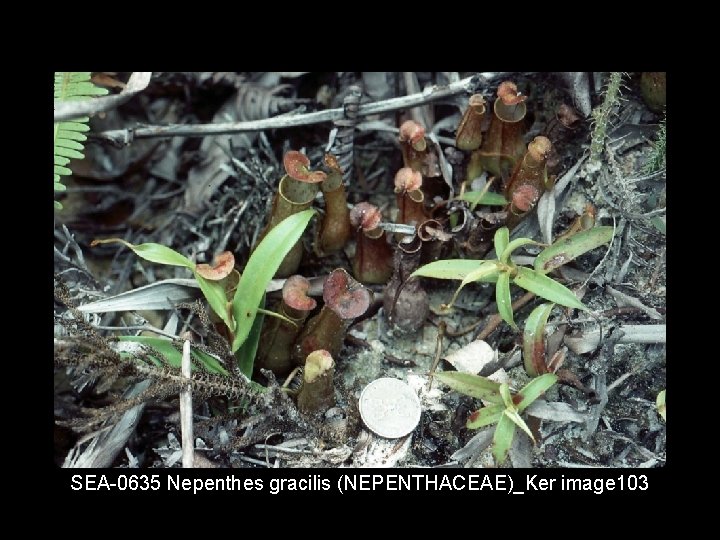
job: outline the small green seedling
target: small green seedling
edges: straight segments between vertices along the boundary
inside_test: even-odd
[[[498,465],[502,464],[507,457],[517,426],[521,429],[535,442],[533,434],[520,415],[527,407],[542,395],[557,382],[557,376],[549,373],[536,378],[523,387],[519,392],[512,394],[507,383],[497,383],[479,375],[456,372],[440,372],[433,376],[457,392],[485,401],[488,405],[470,414],[466,425],[467,429],[476,429],[493,424],[497,424],[493,438],[493,455]]]
[[[302,235],[315,212],[311,208],[285,218],[266,235],[251,255],[243,273],[239,280],[233,299],[229,301],[225,281],[209,274],[185,256],[163,245],[152,243],[134,245],[117,238],[95,240],[92,245],[117,242],[123,244],[131,249],[140,257],[151,262],[169,265],[186,267],[191,270],[211,308],[226,325],[232,336],[232,350],[236,355],[241,371],[249,377],[252,373],[254,358],[258,343],[262,319],[258,314],[281,316],[263,309],[265,290],[285,257]],[[210,369],[215,371],[218,366],[210,365],[200,356],[200,360]]]
[[[510,260],[512,252],[523,245],[539,243],[527,238],[520,238],[510,241],[508,227],[501,227],[494,236],[495,251],[500,258],[492,260],[442,260],[430,263],[417,270],[411,275],[441,279],[460,279],[461,283],[449,303],[440,307],[449,312],[463,287],[472,282],[496,283],[496,301],[500,315],[512,328],[517,329],[513,316],[510,285],[514,284],[552,302],[568,307],[590,311],[569,288],[546,276],[548,272],[574,259],[582,254],[611,241],[614,227],[598,227],[584,231],[558,241],[541,252],[536,258],[533,269],[517,265]]]

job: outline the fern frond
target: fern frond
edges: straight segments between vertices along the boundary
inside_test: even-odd
[[[83,159],[84,142],[88,138],[83,134],[89,130],[88,117],[75,118],[71,121],[59,122],[54,123],[54,191],[65,191],[65,187],[61,182],[61,176],[71,175],[71,170],[66,166],[71,159]],[[54,99],[60,102],[82,100],[94,96],[106,95],[109,90],[95,86],[90,80],[91,72],[56,72],[54,80]],[[62,209],[62,204],[55,200],[55,209]]]

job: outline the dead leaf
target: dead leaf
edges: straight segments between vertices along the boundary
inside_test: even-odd
[[[96,73],[91,76],[91,82],[97,85],[102,86],[109,88],[117,88],[124,89],[126,86],[126,84],[116,79],[108,73],[100,72],[101,73]]]
[[[497,359],[497,352],[493,350],[489,344],[481,340],[475,340],[456,351],[448,355],[445,359],[459,371],[464,373],[477,374],[487,365]]]

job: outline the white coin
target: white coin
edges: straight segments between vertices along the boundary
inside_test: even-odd
[[[380,378],[367,385],[362,392],[359,401],[359,408],[360,414],[366,426],[379,436],[392,439],[402,437],[412,432],[418,424],[421,416],[421,405],[419,399],[413,390],[403,381],[393,378]]]

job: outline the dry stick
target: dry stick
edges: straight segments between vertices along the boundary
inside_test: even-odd
[[[197,137],[287,128],[335,121],[344,117],[345,113],[343,107],[304,114],[286,115],[256,121],[219,123],[194,125],[145,126],[131,129],[111,130],[100,133],[96,136],[118,145],[127,145],[136,138],[169,137],[180,136]],[[367,104],[360,105],[357,112],[357,117],[362,117],[414,107],[467,92],[473,76],[445,85],[436,85],[419,93]],[[484,77],[485,82],[490,82],[495,75],[491,77]]]
[[[182,440],[182,460],[183,468],[193,468],[194,464],[194,447],[192,399],[192,392],[191,385],[188,384],[180,390],[180,413]],[[191,366],[190,341],[186,340],[183,345],[181,372],[183,378],[191,379]]]
[[[428,382],[426,388],[428,392],[431,390],[433,378],[435,372],[439,363],[441,357],[442,351],[442,345],[443,339],[446,329],[446,323],[441,321],[438,326],[438,331],[436,345],[436,352],[434,360],[429,372],[428,377]]]
[[[281,389],[286,389],[292,381],[296,375],[302,368],[301,366],[296,366],[290,373],[285,380],[281,387]]]
[[[490,317],[487,324],[476,338],[476,340],[484,340],[493,332],[494,332],[502,321],[502,319],[499,314],[495,314]],[[512,303],[512,311],[515,312],[522,307],[523,307],[535,298],[536,294],[528,292]]]
[[[61,102],[57,100],[54,104],[54,122],[64,121],[74,118],[91,115],[99,112],[106,111],[119,106],[147,87],[152,76],[152,72],[134,72],[131,76],[123,91],[119,94],[85,100]]]
[[[483,323],[483,319],[478,319],[477,321],[464,328],[456,330],[452,330],[448,329],[445,334],[450,337],[459,337],[464,335],[474,330]]]

